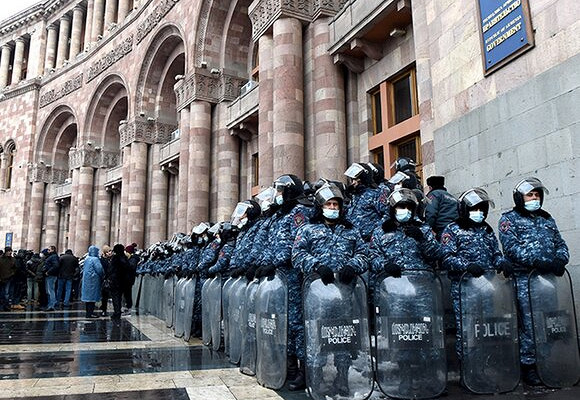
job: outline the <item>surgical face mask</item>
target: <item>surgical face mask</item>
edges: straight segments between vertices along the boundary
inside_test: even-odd
[[[334,220],[339,218],[340,212],[340,210],[326,209],[325,207],[323,210],[322,208],[323,216],[326,218],[330,220]]]
[[[266,212],[270,207],[272,203],[270,201],[264,200],[261,204],[261,208],[262,212]]]
[[[479,210],[474,210],[476,211],[469,211],[469,217],[472,221],[476,223],[480,223],[484,221],[485,217],[484,212]]]
[[[397,208],[395,218],[396,216],[397,221],[402,222],[400,223],[406,222],[410,220],[412,216],[412,212],[411,211],[407,209],[403,209]]]
[[[525,202],[524,206],[526,210],[531,212],[536,211],[539,209],[540,209],[541,205],[539,200],[532,200]]]
[[[278,205],[282,205],[284,200],[283,199],[283,195],[279,194],[280,195],[276,195],[275,200],[276,204]]]
[[[247,224],[248,220],[247,216],[246,218],[241,219],[239,224],[238,225],[239,228],[241,228]]]
[[[204,240],[202,237],[200,237],[197,239],[197,243],[199,244],[202,244]]]

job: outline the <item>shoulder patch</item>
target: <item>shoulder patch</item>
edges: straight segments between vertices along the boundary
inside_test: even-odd
[[[379,201],[380,203],[385,205],[388,204],[388,199],[389,195],[386,190],[381,190],[379,197]]]
[[[451,235],[448,233],[444,233],[441,238],[441,240],[442,244],[446,245],[451,239]]]
[[[295,214],[294,218],[294,222],[295,226],[299,227],[303,225],[304,224],[306,219],[303,213],[304,212],[299,212]]]
[[[504,233],[508,231],[509,230],[511,225],[510,221],[506,219],[507,220],[505,220],[501,222],[499,227],[500,231]]]

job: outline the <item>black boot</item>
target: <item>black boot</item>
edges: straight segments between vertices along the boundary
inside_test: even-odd
[[[350,395],[350,390],[348,384],[348,374],[349,366],[342,363],[337,367],[338,373],[333,383],[334,388],[337,394],[341,396],[345,397]]]
[[[543,385],[536,371],[536,365],[534,364],[523,364],[521,365],[522,371],[523,382],[530,386],[539,386]]]
[[[295,379],[288,381],[288,389],[291,391],[295,391],[302,390],[306,388],[305,379],[305,372],[304,365],[302,362],[300,366],[298,369],[296,374]]]
[[[287,361],[287,373],[286,378],[287,382],[291,382],[295,379],[298,372],[298,362],[296,356],[288,356]]]

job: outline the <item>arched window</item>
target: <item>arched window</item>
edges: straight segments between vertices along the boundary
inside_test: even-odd
[[[4,164],[3,168],[5,175],[5,182],[4,189],[11,189],[12,174],[13,170],[13,161],[16,150],[15,144],[11,141],[6,145],[4,153],[4,161],[3,159]]]

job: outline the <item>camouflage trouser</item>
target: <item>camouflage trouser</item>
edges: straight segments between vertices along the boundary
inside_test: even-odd
[[[519,334],[520,356],[520,362],[523,364],[533,364],[536,362],[535,347],[531,311],[529,296],[529,291],[528,272],[516,272],[515,275],[517,291],[517,302],[518,316]]]
[[[197,334],[201,332],[202,316],[202,310],[201,291],[202,287],[206,280],[207,279],[198,278],[196,281],[195,289],[194,302],[194,306],[192,318],[192,334]]]
[[[288,280],[288,342],[287,355],[290,357],[295,356],[304,363],[305,359],[304,326],[302,308],[302,289],[297,276],[289,273]]]

